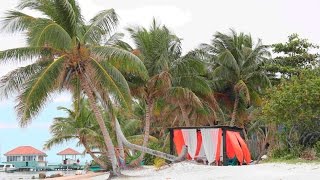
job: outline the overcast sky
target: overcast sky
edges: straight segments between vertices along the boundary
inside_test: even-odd
[[[239,32],[242,31],[249,33],[255,38],[261,38],[265,44],[269,44],[286,41],[288,35],[294,33],[298,33],[301,37],[306,38],[315,43],[320,44],[320,27],[319,23],[320,11],[320,0],[216,0],[199,0],[195,1],[187,0],[86,0],[79,0],[82,11],[85,18],[89,19],[95,15],[98,11],[105,9],[114,8],[120,17],[120,25],[118,29],[119,32],[124,32],[124,27],[135,25],[149,26],[153,17],[166,25],[181,38],[183,39],[183,51],[186,52],[196,47],[201,43],[208,43],[213,35],[216,31],[227,32],[230,27]],[[67,95],[62,95],[56,97],[46,110],[33,123],[29,129],[19,130],[16,125],[14,109],[14,98],[7,100],[0,100],[0,153],[4,153],[14,147],[26,143],[32,143],[39,148],[42,146],[44,139],[49,137],[48,128],[54,116],[62,114],[55,110],[57,106],[62,105],[68,106],[70,101]],[[18,34],[13,35],[11,34],[0,33],[0,50],[24,46],[24,37]],[[12,9],[17,4],[18,0],[0,0],[0,17],[7,10]],[[0,76],[4,75],[17,65],[6,65],[0,64]],[[14,141],[3,133],[11,133],[14,132]],[[38,133],[32,129],[41,129]],[[30,141],[26,141],[30,135],[32,137]],[[54,154],[54,151],[48,153]]]

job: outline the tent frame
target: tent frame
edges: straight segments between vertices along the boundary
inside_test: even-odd
[[[181,130],[182,129],[195,129],[198,131],[200,131],[200,129],[215,128],[221,128],[222,132],[222,133],[223,139],[222,137],[223,145],[223,165],[226,166],[228,165],[227,157],[227,153],[226,151],[227,147],[226,138],[226,133],[227,129],[229,131],[239,132],[243,139],[243,128],[227,126],[202,126],[204,127],[198,126],[194,126],[196,127],[178,127],[168,128],[170,135],[170,154],[174,155],[174,143],[173,141],[174,135],[173,131],[177,129]]]

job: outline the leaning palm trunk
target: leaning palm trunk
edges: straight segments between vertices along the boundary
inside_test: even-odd
[[[146,103],[145,123],[144,132],[143,142],[142,147],[146,147],[148,146],[148,142],[150,134],[150,131],[151,117],[154,103],[152,99],[148,99]],[[145,152],[141,152],[141,155],[135,160],[130,163],[130,165],[137,166],[141,163],[145,155]]]
[[[232,115],[231,120],[230,126],[235,126],[235,122],[236,118],[237,110],[239,102],[239,96],[237,92],[236,91],[235,98],[235,99],[233,111]]]
[[[101,160],[93,153],[88,145],[84,139],[82,142],[82,143],[85,148],[86,152],[89,153],[89,154],[97,164],[99,164],[103,169],[107,169],[107,167],[105,163]]]
[[[179,105],[182,115],[184,121],[186,126],[188,127],[192,126],[190,124],[189,118],[188,120],[188,115],[187,115],[185,107],[181,104],[179,102]]]
[[[130,143],[125,137],[123,133],[122,132],[120,125],[117,119],[116,120],[116,131],[121,139],[124,145],[131,149],[133,149],[150,154],[164,159],[168,160],[172,162],[178,162],[184,160],[186,156],[187,152],[187,146],[184,146],[183,149],[181,153],[178,157],[170,154],[164,153],[160,151],[153,150],[149,148],[140,146],[135,144]]]
[[[121,159],[122,157],[124,161],[125,160],[125,156],[124,147],[120,137],[117,135],[116,134],[117,137],[118,147],[120,153]]]
[[[116,175],[114,176],[118,176],[121,174],[115,153],[114,146],[111,139],[107,129],[101,113],[97,105],[91,89],[88,84],[89,83],[90,85],[90,82],[84,81],[82,82],[86,82],[88,83],[83,83],[83,87],[86,94],[87,94],[89,103],[96,117],[96,119],[102,132],[103,138],[108,150],[108,154],[112,165],[112,171],[110,174],[111,176]]]
[[[118,149],[120,153],[120,157],[124,159],[122,160],[125,160],[125,154],[123,144],[121,140],[117,134],[116,136],[118,144]],[[109,115],[112,120],[113,124],[114,127],[115,121],[115,115],[110,111],[109,110]]]
[[[158,157],[168,160],[172,162],[177,162],[182,161],[185,159],[187,152],[187,146],[183,146],[183,148],[181,154],[177,157],[173,155],[150,149],[151,148],[144,147],[134,144],[131,143],[127,140],[122,131],[119,123],[116,117],[115,118],[115,123],[117,136],[120,138],[122,143],[129,148],[132,149],[147,153],[155,156]],[[105,111],[108,111],[108,106],[107,106],[105,101],[102,98],[99,92],[93,87],[92,86],[92,90],[95,95],[98,99]],[[91,84],[91,83],[90,79],[85,76],[86,80]],[[114,153],[114,148],[113,151]]]

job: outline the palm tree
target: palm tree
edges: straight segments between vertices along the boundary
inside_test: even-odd
[[[179,38],[171,32],[169,30],[166,26],[158,25],[154,18],[150,30],[142,27],[128,28],[128,30],[134,42],[136,48],[134,51],[141,59],[144,63],[148,71],[149,78],[146,83],[141,83],[139,87],[136,82],[132,87],[132,93],[144,101],[146,105],[145,114],[145,121],[143,146],[146,147],[148,143],[148,139],[150,132],[150,126],[153,115],[153,111],[156,100],[167,95],[169,91],[173,94],[180,93],[179,97],[181,98],[179,102],[184,118],[187,118],[182,99],[193,94],[194,96],[188,100],[196,100],[196,104],[201,104],[195,96],[190,90],[207,94],[211,92],[210,88],[201,76],[205,69],[201,62],[188,56],[181,57],[181,42]],[[134,162],[137,164],[144,158],[144,153]],[[185,119],[186,125],[191,126],[187,119]],[[176,86],[181,88],[175,89],[171,88]],[[184,88],[187,88],[181,91],[177,91]]]
[[[219,91],[223,91],[227,92],[231,90],[234,101],[230,125],[234,126],[236,122],[237,112],[238,111],[240,102],[247,105],[256,98],[259,98],[259,94],[263,88],[270,85],[270,81],[261,67],[262,63],[266,61],[270,54],[267,49],[267,46],[263,45],[260,38],[254,47],[252,37],[243,33],[238,34],[233,30],[231,30],[231,35],[225,34],[218,32],[215,34],[211,44],[204,44],[201,46],[201,50],[206,52],[209,56],[211,60],[212,74],[211,74],[213,86]]]
[[[58,117],[54,118],[53,124],[49,127],[52,134],[52,137],[45,143],[44,148],[47,149],[51,149],[54,145],[61,144],[70,140],[77,139],[79,145],[83,145],[86,151],[92,158],[95,162],[99,164],[102,168],[107,169],[105,162],[101,161],[92,151],[92,146],[96,147],[102,145],[97,139],[102,139],[100,130],[95,118],[91,110],[87,107],[85,103],[82,102],[80,106],[81,106],[79,110],[74,110],[63,107],[58,107],[58,110],[64,110],[68,115],[67,117]],[[101,151],[106,147],[104,145]]]
[[[107,156],[104,145],[100,130],[93,113],[91,109],[89,108],[87,100],[81,99],[79,105],[73,102],[73,109],[69,109],[64,107],[58,107],[58,110],[61,110],[67,113],[67,117],[58,117],[54,118],[53,124],[49,127],[52,134],[52,137],[45,143],[44,148],[47,149],[51,149],[53,145],[61,144],[70,140],[75,139],[79,141],[78,144],[84,146],[85,150],[92,158],[95,162],[99,164],[102,168],[107,169],[107,167],[105,163],[95,155],[92,149],[96,149],[100,150],[101,155]],[[125,120],[127,119],[120,118],[120,122],[122,126],[122,130],[129,141],[134,142],[138,142],[142,139],[138,131],[141,121],[133,119]],[[113,131],[110,119],[107,114],[103,114],[108,131]],[[111,138],[115,143],[116,137],[111,133]]]
[[[118,175],[120,174],[113,144],[99,108],[96,101],[97,93],[100,93],[103,100],[107,99],[109,95],[112,95],[113,99],[123,106],[130,109],[131,99],[128,83],[119,71],[125,71],[133,76],[140,76],[142,80],[147,78],[147,74],[143,63],[134,55],[126,51],[112,46],[102,45],[108,42],[108,38],[118,22],[118,17],[113,9],[104,10],[100,12],[87,23],[83,19],[80,8],[75,0],[21,0],[16,10],[7,11],[5,16],[2,20],[4,30],[15,33],[18,32],[24,32],[27,36],[27,46],[3,51],[0,54],[0,63],[16,63],[29,61],[30,65],[14,70],[1,79],[1,89],[2,95],[7,96],[15,93],[19,94],[16,108],[20,125],[25,127],[39,113],[49,99],[51,94],[64,90],[68,90],[72,92],[81,91],[85,93],[101,130],[113,169],[111,174]],[[42,17],[34,17],[19,11],[27,8],[39,12]]]

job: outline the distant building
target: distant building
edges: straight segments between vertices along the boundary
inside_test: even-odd
[[[5,157],[6,155],[7,163],[9,163],[15,165],[16,168],[25,169],[34,169],[47,166],[47,162],[46,159],[47,155],[45,153],[30,146],[20,146],[4,154]]]
[[[69,148],[68,148],[56,154],[62,156],[62,164],[66,165],[79,164],[80,162],[78,158],[77,160],[77,155],[81,155],[82,154],[77,151],[73,149]]]

